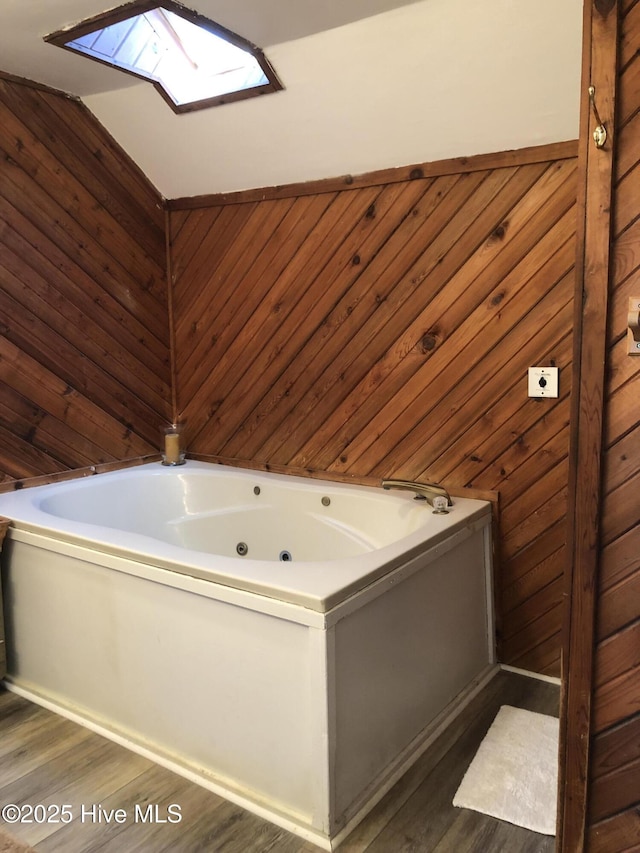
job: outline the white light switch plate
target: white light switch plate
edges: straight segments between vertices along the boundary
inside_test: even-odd
[[[528,371],[528,397],[558,397],[558,367],[530,367]]]

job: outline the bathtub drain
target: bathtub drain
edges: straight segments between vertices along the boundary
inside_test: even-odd
[[[243,542],[239,542],[236,547],[236,550],[239,556],[245,556],[248,552],[248,546],[247,544]]]
[[[284,550],[280,552],[279,557],[280,561],[290,561],[292,560],[292,556],[290,552],[286,550]]]

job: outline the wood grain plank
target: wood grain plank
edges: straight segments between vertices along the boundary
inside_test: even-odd
[[[288,457],[289,464],[328,467],[338,453],[332,444],[322,459],[316,459],[311,455],[326,433],[329,437],[347,420],[343,406],[348,406],[349,413],[355,411],[377,391],[371,378],[371,362],[376,363],[376,379],[382,375],[378,355],[409,357],[420,351],[425,332],[417,334],[406,330],[407,320],[419,312],[422,306],[430,308],[450,277],[469,253],[485,240],[487,224],[495,217],[498,223],[504,208],[494,212],[499,191],[515,177],[506,170],[490,173],[461,209],[467,217],[467,230],[456,236],[458,214],[450,220],[446,228],[430,243],[429,248],[388,293],[382,292],[379,283],[376,287],[376,297],[381,302],[348,340],[349,353],[340,358],[340,382],[336,381],[335,368],[330,368],[306,393],[301,403],[302,411],[318,408],[319,419],[324,422],[322,432],[313,434],[311,441],[303,434],[298,436],[296,430],[289,434],[287,441],[278,451],[278,456]],[[435,310],[432,318],[433,328],[439,326]],[[517,186],[512,191],[515,195],[522,190]],[[455,252],[450,251],[455,244]]]
[[[404,464],[411,459],[412,454],[424,447],[420,429],[411,434],[411,427],[417,416],[422,420],[428,416],[433,400],[448,396],[448,386],[441,383],[441,377],[445,375],[452,388],[466,376],[470,358],[473,364],[478,364],[495,342],[494,337],[489,344],[489,335],[478,342],[476,334],[478,319],[466,317],[459,329],[451,330],[453,336],[462,335],[461,347],[454,336],[452,342],[452,349],[448,353],[444,347],[436,347],[422,368],[426,381],[422,381],[422,375],[420,371],[407,383],[401,374],[395,394],[388,393],[384,404],[379,413],[368,422],[366,431],[361,431],[353,442],[342,449],[341,456],[346,456],[348,470],[352,470],[355,462],[362,471],[369,473],[374,470],[383,474],[379,461],[381,454],[373,445],[376,440],[395,449],[403,440],[403,455],[399,458],[387,458],[385,467],[392,465],[394,470],[402,472]],[[502,317],[501,300],[496,304],[492,292],[482,305],[484,322],[487,308],[496,317]],[[515,274],[505,287],[512,283],[517,292],[521,277]],[[413,417],[401,418],[399,413],[405,413],[409,405],[415,413]],[[525,299],[537,296],[536,292],[524,291]],[[462,358],[455,357],[465,344],[467,349]],[[502,336],[502,327],[497,323],[499,341]],[[508,299],[502,310],[509,312]],[[559,208],[564,207],[564,202],[559,202]],[[547,229],[549,224],[541,217]],[[417,394],[411,393],[415,387]]]
[[[562,672],[565,686],[560,729],[560,757],[558,819],[558,843],[563,851],[583,851],[588,823],[589,746],[593,714],[591,689],[595,624],[596,581],[598,564],[598,526],[600,507],[604,394],[604,365],[606,356],[608,284],[611,252],[610,235],[613,188],[614,151],[594,148],[592,134],[592,112],[588,97],[588,86],[594,86],[598,96],[598,110],[609,119],[616,115],[617,88],[616,79],[619,10],[617,2],[601,4],[594,0],[583,5],[583,49],[579,159],[581,179],[578,190],[577,271],[575,301],[575,374],[578,379],[572,390],[569,502],[567,516],[568,557],[566,577]]]
[[[415,181],[406,186],[394,185],[375,195],[373,202],[368,192],[364,204],[359,203],[357,216],[334,255],[330,247],[331,266],[321,268],[316,299],[307,302],[306,323],[299,322],[301,315],[295,312],[296,323],[282,355],[276,350],[273,362],[277,372],[275,381],[253,401],[253,408],[247,412],[243,407],[244,416],[241,422],[231,421],[227,432],[231,435],[221,449],[234,455],[250,457],[263,441],[263,435],[272,431],[280,418],[293,408],[291,390],[310,365],[315,367],[315,359],[336,329],[352,314],[362,297],[356,285],[364,268],[377,259],[380,249],[399,228],[402,232],[396,241],[409,229],[408,240],[417,226],[411,222],[418,217],[427,218],[438,202],[430,185]],[[456,179],[451,177],[439,191],[445,195],[455,184]],[[384,266],[394,259],[388,251]],[[375,216],[368,216],[372,203]]]
[[[638,565],[635,572],[616,585],[601,592],[598,599],[597,622],[597,637],[599,641],[604,640],[631,623],[637,616],[637,603],[640,598],[640,565]]]
[[[343,194],[326,208],[314,226],[313,233],[306,238],[299,249],[288,260],[286,266],[268,288],[263,278],[263,293],[259,311],[254,311],[243,326],[233,345],[225,349],[221,341],[216,342],[221,351],[215,367],[215,376],[209,376],[222,397],[233,397],[233,404],[225,407],[236,423],[241,414],[239,410],[251,395],[253,374],[261,377],[260,387],[265,388],[277,369],[277,364],[294,345],[298,331],[308,325],[310,308],[304,297],[314,286],[326,262],[326,250],[336,251],[344,236],[340,224],[346,212],[357,203],[368,210],[375,199],[374,193],[367,193],[365,197],[353,194]],[[216,412],[216,431],[225,433],[224,412]],[[190,400],[190,413],[198,412],[199,394]],[[249,349],[252,353],[252,359],[238,358],[238,349]],[[195,415],[202,423],[202,428],[207,428],[204,401],[202,414]],[[224,376],[223,384],[218,385],[217,377],[221,380]],[[210,415],[212,411],[207,404],[206,412]]]
[[[634,668],[627,671],[609,681],[604,683],[594,691],[593,732],[598,734],[630,717],[640,713],[640,668]]]
[[[468,241],[456,243],[455,254],[460,254],[464,261],[456,260],[460,268],[447,282],[442,262],[425,280],[423,285],[431,296],[421,311],[421,303],[412,298],[410,308],[405,308],[404,313],[387,324],[393,346],[382,346],[382,357],[375,359],[375,353],[368,355],[371,365],[357,387],[323,424],[322,431],[314,434],[313,442],[317,448],[326,434],[326,443],[320,454],[309,456],[306,446],[302,448],[296,461],[306,457],[306,464],[338,471],[349,471],[359,458],[355,449],[350,449],[349,438],[355,434],[363,434],[365,426],[372,425],[374,435],[379,429],[372,421],[373,413],[402,389],[421,371],[435,378],[447,363],[447,373],[452,371],[457,359],[466,360],[465,355],[457,356],[475,338],[472,328],[477,319],[477,310],[489,326],[493,309],[498,303],[508,304],[510,298],[506,263],[498,274],[492,264],[495,259],[509,254],[510,228],[504,222],[505,207],[494,219],[486,207],[482,213],[485,230],[493,222],[499,222],[487,239],[487,230],[481,236],[470,227]],[[505,278],[503,287],[497,288],[487,296],[481,285],[488,280],[493,282],[503,273]],[[506,188],[518,194],[519,189],[510,182]],[[501,195],[495,199],[508,207],[509,203]],[[496,227],[501,236],[497,238],[492,234]],[[443,278],[446,282],[446,288],[439,283]]]
[[[564,561],[562,524],[566,509],[567,434],[574,264],[576,163],[574,159],[516,164],[507,157],[491,171],[471,168],[468,174],[431,170],[430,176],[339,190],[333,185],[330,204],[313,206],[309,186],[289,195],[287,207],[274,208],[279,194],[215,199],[210,207],[197,205],[178,221],[172,249],[175,277],[178,412],[188,426],[189,449],[198,456],[276,470],[370,482],[399,471],[414,479],[436,476],[452,486],[500,489],[511,508],[499,530],[506,543],[509,632],[515,635],[519,616],[533,626],[541,616],[551,620],[522,653],[525,659],[557,675],[559,665],[560,599],[557,581]],[[545,407],[531,401],[521,405],[526,367],[547,358],[562,369],[561,398]],[[281,228],[276,252],[264,255],[266,234]],[[307,209],[314,221],[295,217]],[[327,195],[324,183],[314,195]],[[259,231],[257,246],[249,238]]]
[[[613,679],[640,665],[640,620],[625,627],[612,636],[599,643],[597,647],[596,660],[594,671],[594,686],[598,688]]]
[[[637,853],[640,846],[640,815],[635,807],[622,812],[614,817],[594,824],[589,827],[587,838],[589,853],[611,853],[611,851],[623,851],[623,853]]]
[[[0,191],[0,332],[0,385],[2,396],[3,449],[0,453],[0,478],[4,484],[114,461],[145,456],[159,445],[160,425],[168,420],[170,407],[170,372],[164,220],[161,198],[138,169],[78,101],[2,75],[0,82],[0,147],[3,153],[3,182]]]

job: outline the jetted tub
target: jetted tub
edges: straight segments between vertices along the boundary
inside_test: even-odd
[[[438,515],[410,494],[190,462],[175,468],[152,464],[0,495],[0,514],[13,520],[2,556],[7,632],[9,683],[11,688],[130,746],[230,799],[328,849],[335,847],[494,672],[491,584],[490,505],[485,502],[456,497],[448,515]]]

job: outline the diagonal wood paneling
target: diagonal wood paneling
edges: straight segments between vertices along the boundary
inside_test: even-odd
[[[148,454],[158,449],[161,425],[170,419],[170,384],[164,220],[161,197],[78,101],[0,74],[0,480],[5,482]]]
[[[208,200],[170,210],[170,233],[177,403],[191,452],[261,466],[361,480],[391,476],[440,480],[454,490],[467,487],[500,493],[502,560],[499,594],[502,659],[514,665],[555,675],[559,674],[560,578],[563,570],[566,499],[576,188],[575,145],[564,145],[543,154],[538,150],[485,158],[391,174],[346,186],[324,182],[313,192],[310,187]],[[559,400],[527,399],[527,366],[557,364],[562,375]]]
[[[613,266],[610,290],[610,318],[607,348],[603,490],[600,573],[598,586],[592,732],[592,758],[590,770],[589,851],[612,853],[636,849],[640,844],[640,506],[638,495],[640,488],[640,405],[638,397],[640,358],[627,356],[626,323],[629,296],[640,296],[640,210],[638,204],[640,181],[640,60],[637,49],[640,38],[640,3],[629,0],[621,7],[615,182],[613,212]]]

